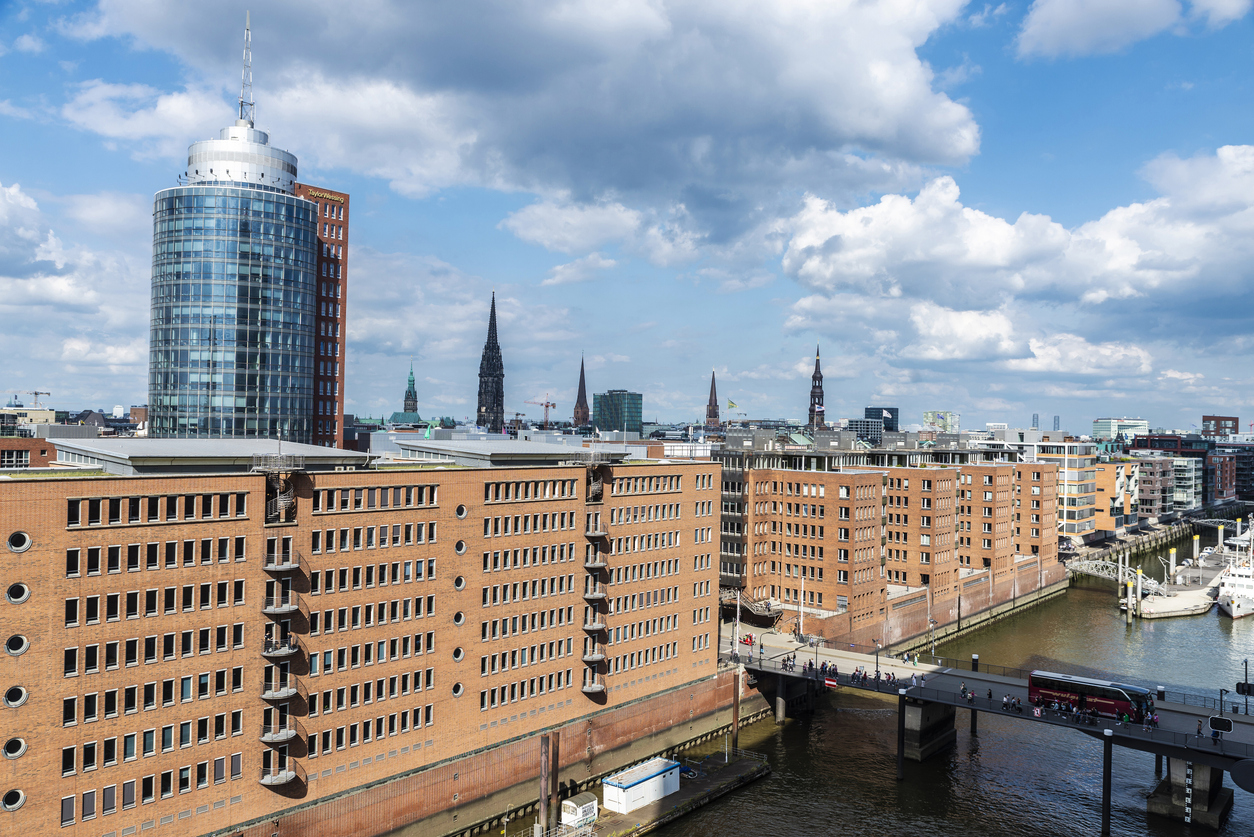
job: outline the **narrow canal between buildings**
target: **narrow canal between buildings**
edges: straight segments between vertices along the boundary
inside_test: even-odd
[[[1045,837],[1100,834],[1101,743],[1083,733],[982,715],[977,736],[969,735],[969,715],[959,710],[957,747],[922,764],[907,762],[906,781],[895,781],[896,700],[828,693],[813,714],[800,713],[781,728],[769,719],[741,732],[741,746],[768,754],[775,773],[657,832],[668,837],[716,835],[904,835]],[[1129,627],[1115,604],[1114,582],[1091,581],[1073,586],[1065,595],[1036,608],[937,647],[939,655],[967,660],[976,652],[984,663],[1086,674],[1214,696],[1243,677],[1243,659],[1254,655],[1254,618],[1234,622],[1213,610],[1207,615],[1175,619],[1134,621]],[[1146,814],[1145,800],[1156,784],[1153,755],[1114,748],[1112,833],[1175,837],[1216,833]],[[1223,834],[1254,836],[1254,796],[1235,788],[1235,806]],[[1234,693],[1226,701],[1246,702]]]

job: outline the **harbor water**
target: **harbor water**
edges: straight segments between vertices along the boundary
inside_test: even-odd
[[[903,834],[907,835],[1049,837],[1062,834],[1099,834],[1101,821],[1101,743],[1083,733],[986,715],[979,719],[979,736],[970,736],[968,714],[959,709],[957,747],[924,763],[907,762],[905,782],[895,781],[896,700],[829,692],[813,714],[800,713],[781,728],[768,719],[742,731],[741,746],[768,754],[774,774],[657,832],[670,837],[725,835]],[[1217,614],[1165,620],[1136,620],[1128,627],[1115,603],[1114,582],[1081,581],[1062,597],[937,647],[938,655],[966,660],[979,653],[982,663],[1088,674],[1216,697],[1221,686],[1231,691],[1243,675],[1243,660],[1254,652],[1254,618],[1234,622]],[[1216,833],[1146,814],[1145,799],[1157,783],[1152,755],[1116,748],[1112,776],[1112,834],[1175,837]],[[1254,796],[1234,787],[1235,806],[1223,834],[1254,836]],[[1226,700],[1244,709],[1246,699],[1232,694]]]

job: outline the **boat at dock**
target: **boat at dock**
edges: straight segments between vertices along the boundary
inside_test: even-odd
[[[1232,564],[1220,575],[1219,583],[1218,607],[1222,614],[1234,619],[1239,619],[1254,613],[1254,569],[1248,559],[1241,562]]]
[[[1225,541],[1225,556],[1229,564],[1218,578],[1218,591],[1217,600],[1220,613],[1233,619],[1239,619],[1254,613],[1254,556],[1251,552],[1252,532],[1248,532]]]

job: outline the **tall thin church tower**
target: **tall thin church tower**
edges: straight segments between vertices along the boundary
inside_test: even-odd
[[[823,380],[820,364],[819,348],[816,344],[816,353],[815,368],[812,377],[812,385],[810,397],[809,416],[809,426],[811,430],[822,430],[825,423],[825,416]]]
[[[479,373],[479,385],[476,423],[492,433],[502,433],[504,428],[504,400],[503,389],[504,371],[500,347],[498,342],[495,297],[493,292],[491,306],[488,333],[482,355]]]
[[[706,427],[712,428],[720,426],[719,408],[716,390],[715,374],[712,369],[709,399],[707,406],[705,423]]]
[[[409,374],[407,385],[403,401],[403,408],[406,413],[417,413],[417,402],[416,385],[412,362]]]
[[[590,425],[590,412],[586,394],[584,362],[581,357],[581,363],[577,395],[573,413],[573,425],[576,427],[584,427]]]

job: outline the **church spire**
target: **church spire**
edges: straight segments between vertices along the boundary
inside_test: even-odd
[[[411,413],[417,413],[417,402],[416,385],[412,362],[412,360],[408,379],[407,388],[405,392],[403,408],[404,412]]]
[[[705,423],[707,427],[717,427],[720,425],[719,410],[716,388],[715,373],[712,369],[711,378],[709,400],[707,406]]]
[[[809,416],[809,428],[813,431],[823,429],[825,422],[825,416],[823,382],[823,376],[821,371],[819,347],[816,343],[815,369],[812,378],[812,385],[810,397]]]
[[[586,391],[584,362],[581,356],[581,362],[577,395],[573,416],[573,423],[575,427],[583,427],[590,424],[590,410],[587,402]]]
[[[493,291],[491,302],[488,333],[482,354],[479,375],[478,407],[476,420],[477,424],[492,433],[502,433],[504,428],[504,408],[503,385],[504,373],[502,356],[498,341],[495,296]]]

